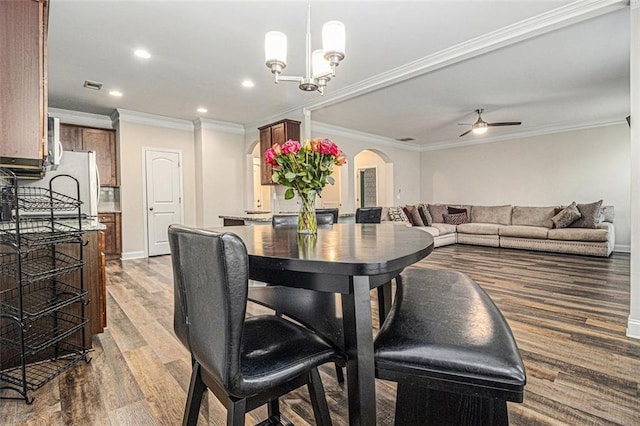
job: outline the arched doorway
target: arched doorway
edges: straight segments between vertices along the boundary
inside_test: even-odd
[[[354,157],[354,183],[355,207],[389,206],[393,205],[393,165],[388,157],[384,153],[374,150],[363,150]]]

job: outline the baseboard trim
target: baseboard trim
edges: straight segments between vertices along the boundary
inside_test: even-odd
[[[121,259],[124,260],[138,259],[147,257],[144,251],[135,251],[137,252],[132,252],[122,253],[122,255]]]
[[[635,319],[629,318],[628,321],[628,325],[626,335],[631,338],[640,339],[640,321],[639,319]]]
[[[615,245],[613,251],[616,252],[625,253],[629,253],[631,252],[630,247],[630,245]]]

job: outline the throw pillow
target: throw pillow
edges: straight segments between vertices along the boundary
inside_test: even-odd
[[[405,207],[408,213],[407,217],[408,216],[414,227],[415,226],[425,226],[425,224],[420,215],[417,206],[413,205],[407,205]]]
[[[581,214],[577,208],[576,203],[572,202],[569,206],[565,208],[553,217],[552,220],[554,224],[554,227],[558,229],[567,227],[577,220],[581,218]]]
[[[410,223],[403,210],[399,207],[389,207],[388,212],[389,220],[392,221],[401,222],[405,222]]]
[[[448,213],[450,214],[454,214],[463,213],[467,214],[467,209],[448,206],[447,209]]]
[[[577,204],[576,206],[581,215],[581,217],[570,225],[570,227],[581,228],[589,228],[593,229],[597,228],[598,222],[598,216],[599,216],[602,204],[602,200],[600,200],[595,202],[587,204]]]
[[[444,223],[443,215],[448,213],[446,205],[442,204],[428,204],[427,208],[432,218],[433,223]]]
[[[465,211],[460,213],[446,214],[444,216],[444,223],[449,224],[455,225],[459,225],[464,223],[468,223],[468,220],[466,210]]]
[[[433,220],[426,205],[424,204],[419,204],[418,207],[418,211],[422,219],[425,226],[431,226],[433,222]]]
[[[413,220],[409,212],[409,211],[406,206],[401,208],[407,218],[409,223],[413,226],[414,224]]]

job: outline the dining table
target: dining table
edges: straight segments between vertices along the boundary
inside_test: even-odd
[[[371,289],[378,289],[378,295],[382,300],[381,308],[388,311],[391,296],[390,283],[402,270],[427,256],[433,249],[433,239],[431,235],[423,231],[397,224],[372,224],[338,223],[319,227],[317,234],[298,234],[296,227],[277,228],[268,225],[219,227],[212,229],[221,232],[231,232],[239,236],[246,246],[249,260],[249,278],[269,284],[307,289],[319,292],[339,293],[341,301],[344,348],[346,358],[349,425],[376,425],[375,372],[371,299]]]

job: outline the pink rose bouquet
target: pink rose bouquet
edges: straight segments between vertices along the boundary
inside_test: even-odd
[[[281,145],[275,144],[265,152],[265,161],[273,166],[272,182],[288,187],[285,193],[285,199],[292,199],[297,191],[301,196],[312,191],[319,195],[326,184],[334,184],[334,180],[331,176],[334,165],[341,166],[346,163],[345,156],[334,142],[328,139],[317,138],[310,140],[305,140],[302,144],[298,141],[289,140]]]

